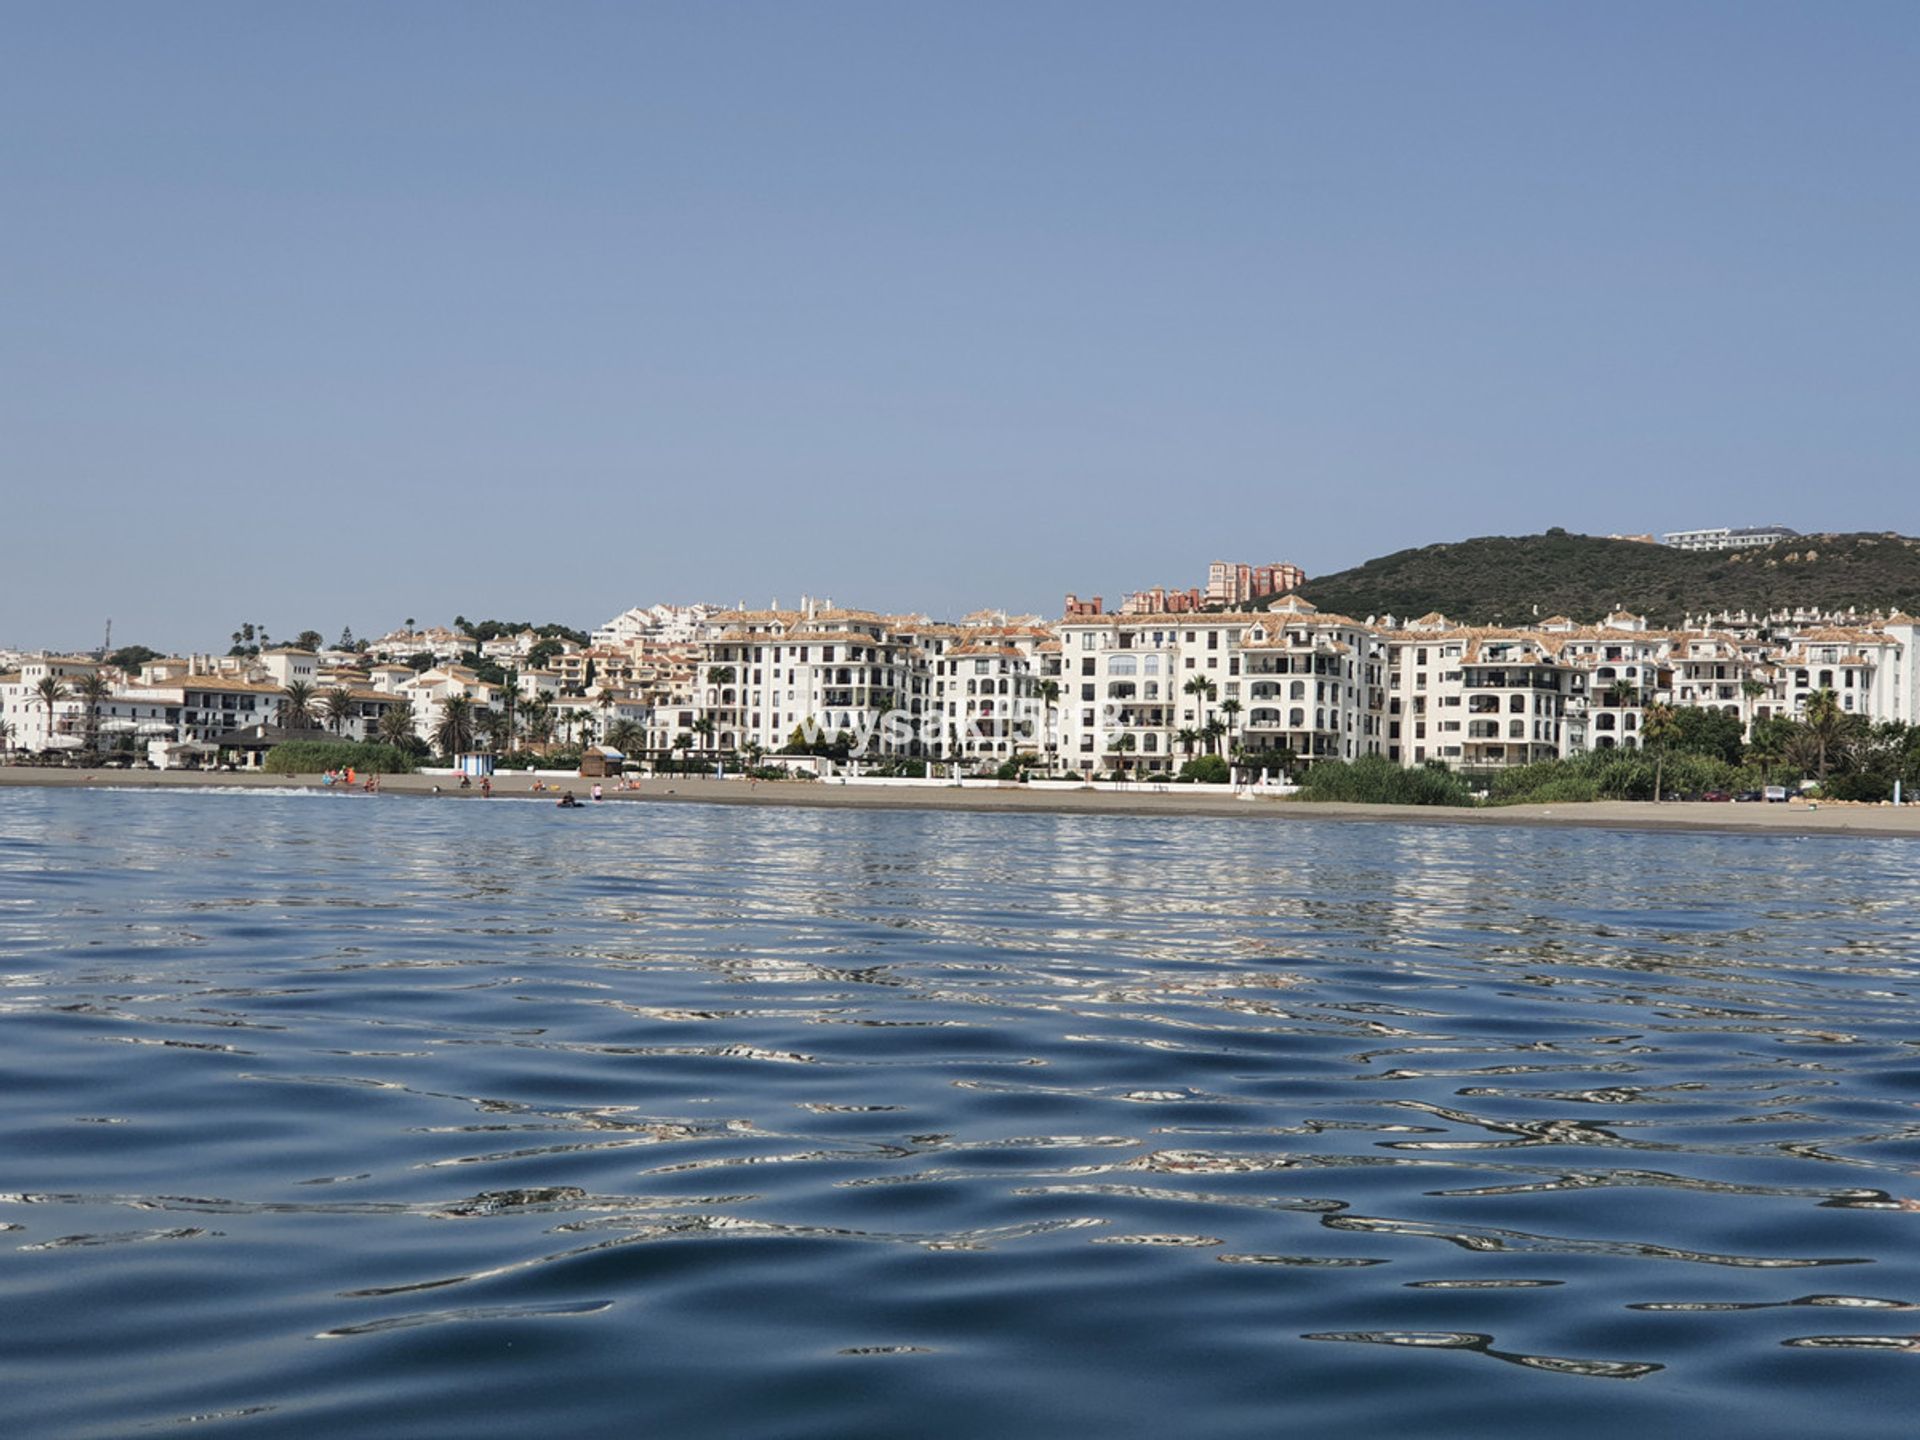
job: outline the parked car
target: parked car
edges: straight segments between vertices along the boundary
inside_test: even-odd
[[[1788,798],[1788,792],[1785,786],[1769,785],[1764,788],[1764,800],[1769,803],[1786,803]]]
[[[1738,793],[1733,797],[1736,802],[1747,803],[1760,802],[1763,798],[1762,791],[1758,789],[1750,789]]]
[[[1732,800],[1733,796],[1728,792],[1720,790],[1707,790],[1700,795],[1700,800],[1706,802],[1727,802]]]

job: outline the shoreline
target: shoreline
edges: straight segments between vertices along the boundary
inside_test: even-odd
[[[1022,786],[949,788],[842,785],[829,781],[760,781],[669,775],[642,780],[638,790],[606,792],[606,801],[1007,813],[1227,818],[1274,822],[1387,822],[1421,824],[1574,827],[1646,831],[1864,835],[1920,839],[1920,805],[1888,806],[1792,801],[1787,804],[1605,801],[1547,806],[1527,805],[1482,809],[1308,802],[1272,797],[1244,797],[1197,787],[1164,794],[1068,790],[1033,791]],[[19,766],[0,766],[0,788],[193,789],[324,789],[319,777],[270,775],[251,772],[75,770]],[[443,776],[415,774],[381,777],[381,795],[483,801],[479,790],[459,791]],[[533,791],[533,777],[510,773],[494,777],[495,795],[532,797],[570,788],[586,803],[592,780],[547,781],[547,791]]]

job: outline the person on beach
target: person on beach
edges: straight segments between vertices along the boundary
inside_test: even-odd
[[[491,777],[482,777],[481,788],[483,798],[490,798],[492,792]]]
[[[582,808],[572,792],[568,789],[557,803],[560,808]]]
[[[598,802],[603,799],[602,785],[596,781],[591,788],[591,797],[593,801]]]
[[[460,790],[467,790],[471,789],[471,777],[467,775],[463,774],[459,786]]]

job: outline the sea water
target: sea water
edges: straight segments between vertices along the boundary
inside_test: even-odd
[[[482,799],[11,790],[0,793],[0,1422],[7,1435],[261,1435],[1094,1436],[1909,1434],[1920,1385],[1920,846],[1901,840],[1375,824],[603,804],[581,812]]]

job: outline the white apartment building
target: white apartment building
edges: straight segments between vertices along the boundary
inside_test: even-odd
[[[719,607],[703,604],[684,606],[657,604],[629,609],[590,632],[590,645],[603,648],[625,648],[641,641],[667,645],[700,643],[709,637],[715,616],[720,613]]]
[[[1295,597],[1262,614],[1075,615],[1061,621],[1059,764],[1082,773],[1112,770],[1135,773],[1175,770],[1192,753],[1226,753],[1236,745],[1253,754],[1289,751],[1300,757],[1347,760],[1383,752],[1387,648],[1371,628],[1344,616],[1322,614]]]
[[[40,654],[23,657],[18,670],[0,673],[0,718],[7,722],[7,745],[14,749],[36,752],[53,749],[78,749],[83,743],[82,725],[84,706],[74,691],[90,677],[100,674],[115,675],[109,666],[85,657]],[[50,707],[40,693],[40,687],[52,679],[63,693]]]
[[[1797,538],[1799,533],[1782,525],[1744,528],[1719,527],[1665,533],[1664,544],[1671,548],[1711,551],[1758,548]]]
[[[1455,768],[1503,768],[1563,757],[1586,747],[1586,733],[1579,717],[1587,679],[1563,653],[1565,637],[1487,627],[1457,627],[1435,613],[1386,636],[1389,677],[1385,755],[1410,767],[1438,761]]]
[[[706,642],[695,726],[707,728],[697,748],[736,751],[755,746],[770,753],[787,745],[802,724],[814,725],[825,739],[839,733],[872,736],[866,753],[875,758],[925,755],[921,733],[930,712],[931,679],[924,652],[904,632],[918,617],[885,617],[869,611],[813,608],[797,611],[732,611],[716,617],[719,633]]]

